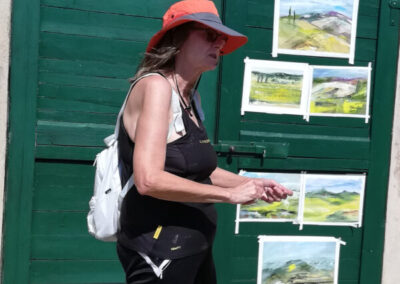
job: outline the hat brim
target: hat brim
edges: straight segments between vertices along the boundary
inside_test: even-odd
[[[213,29],[226,36],[227,40],[224,46],[221,50],[221,55],[225,55],[230,53],[242,46],[248,41],[247,37],[231,29],[226,26],[220,21],[219,17],[211,13],[193,13],[195,14],[186,15],[178,18],[167,26],[163,28],[152,37],[147,47],[146,51],[149,52],[154,47],[155,47],[165,34],[168,31],[174,28],[187,22],[197,22],[209,27]]]

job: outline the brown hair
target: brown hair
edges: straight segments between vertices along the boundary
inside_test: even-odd
[[[158,44],[149,52],[144,53],[143,58],[137,69],[135,76],[129,79],[131,83],[141,76],[148,73],[153,72],[170,72],[174,70],[175,64],[175,57],[179,52],[182,45],[188,36],[189,32],[193,25],[193,22],[189,22],[181,25],[171,30],[166,33]]]

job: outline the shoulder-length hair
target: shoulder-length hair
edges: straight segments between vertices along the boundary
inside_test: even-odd
[[[181,47],[188,36],[189,32],[193,25],[193,22],[189,22],[181,25],[171,30],[166,33],[158,44],[149,52],[144,53],[143,58],[137,69],[134,77],[129,79],[131,83],[143,75],[151,72],[155,72],[168,73],[173,71],[175,66],[175,57],[179,52]]]

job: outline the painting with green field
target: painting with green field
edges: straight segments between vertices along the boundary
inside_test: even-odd
[[[315,66],[313,69],[313,79],[309,109],[310,115],[329,116],[349,116],[364,117],[368,116],[369,92],[369,77],[370,72],[368,67],[319,67]]]
[[[334,284],[338,283],[338,273],[340,245],[340,240],[330,237],[279,236],[259,236],[259,246],[258,269],[257,284],[286,284],[303,283]]]
[[[340,225],[346,225],[361,226],[363,197],[365,184],[365,175],[316,174],[307,174],[304,180],[305,184],[304,207],[303,216],[302,220],[303,224]]]
[[[257,60],[246,59],[244,82],[243,86],[242,109],[242,114],[246,111],[283,114],[303,114],[306,108],[307,90],[306,84],[308,77],[308,71],[307,64],[271,61]]]
[[[302,55],[347,58],[353,63],[354,58],[355,42],[355,38],[358,8],[358,0],[339,0],[335,1],[323,0],[275,0],[273,54],[275,57],[278,53]]]
[[[244,205],[239,206],[239,216],[241,220],[251,220],[256,219],[268,221],[292,221],[296,219],[298,214],[299,199],[301,182],[301,173],[279,173],[257,172],[246,172],[242,171],[240,175],[249,177],[270,179],[274,180],[293,191],[293,195],[281,201],[272,203],[268,203],[262,200],[260,200],[252,204]]]

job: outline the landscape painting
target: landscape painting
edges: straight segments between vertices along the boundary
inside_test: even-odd
[[[368,67],[321,67],[313,66],[313,80],[311,92],[311,96],[309,108],[310,115],[349,116],[353,116],[364,117],[368,116],[369,92],[369,80],[370,72]]]
[[[282,53],[304,55],[349,58],[351,63],[353,63],[354,57],[355,37],[358,7],[358,0],[339,0],[335,1],[323,0],[275,0],[274,37],[273,54]]]
[[[305,190],[303,220],[303,224],[338,225],[348,225],[361,226],[362,210],[365,182],[365,175],[311,174],[305,175]]]
[[[338,267],[340,243],[335,239],[331,237],[271,236],[259,236],[259,243],[260,241],[258,272],[257,284],[277,284],[300,283],[321,283],[337,284],[338,274]]]
[[[256,60],[246,59],[245,75],[243,87],[242,114],[246,111],[269,113],[294,114],[301,114],[305,112],[306,108],[308,71],[307,64],[270,61]]]
[[[293,195],[288,197],[280,202],[268,203],[262,200],[260,200],[252,204],[246,205],[238,205],[239,213],[239,217],[241,221],[247,220],[248,221],[252,221],[255,219],[269,221],[292,221],[296,219],[298,214],[298,210],[301,184],[301,173],[278,173],[256,172],[246,172],[242,171],[239,175],[250,177],[272,179],[293,191]]]

